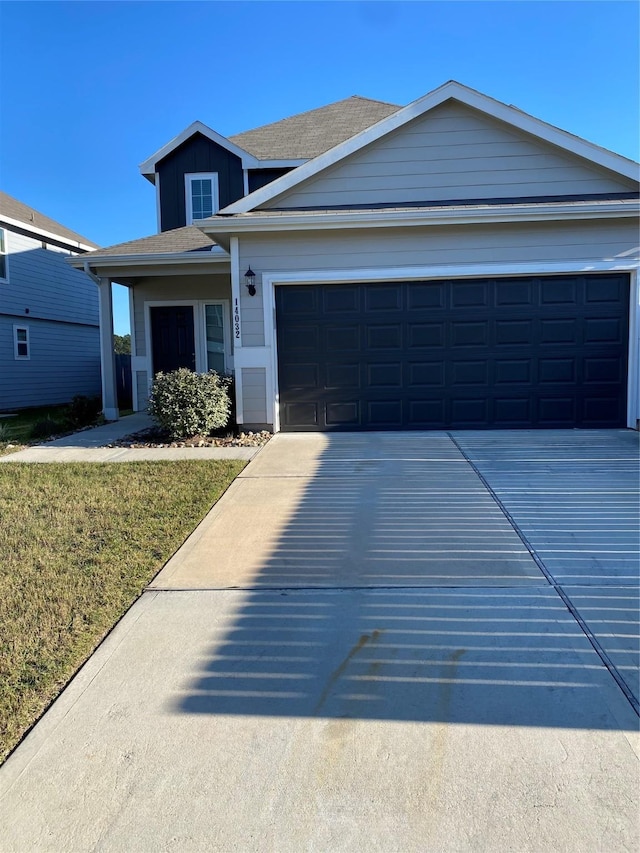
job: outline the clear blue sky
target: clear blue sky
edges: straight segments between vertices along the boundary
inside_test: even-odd
[[[355,94],[405,105],[451,78],[632,159],[638,159],[639,93],[639,5],[633,0],[582,0],[403,2],[205,2],[98,2],[0,2],[0,186],[8,193],[104,246],[156,233],[154,188],[139,173],[137,165],[197,118],[226,136]],[[128,331],[127,309],[119,294],[116,303],[116,332]]]

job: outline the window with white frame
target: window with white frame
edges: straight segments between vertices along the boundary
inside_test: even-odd
[[[8,281],[8,269],[7,246],[7,238],[5,229],[0,228],[0,280]]]
[[[17,360],[26,360],[30,359],[29,326],[24,326],[14,325],[13,329],[14,335],[14,358]]]
[[[226,370],[225,347],[226,341],[224,307],[223,303],[205,304],[205,319],[207,362],[207,370],[214,370],[219,374],[225,374]]]
[[[193,222],[207,218],[217,212],[219,208],[218,183],[218,173],[187,173],[185,177],[186,217],[187,224],[193,224]]]

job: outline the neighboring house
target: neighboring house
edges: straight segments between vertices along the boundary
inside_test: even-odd
[[[98,290],[94,281],[86,274],[70,268],[65,259],[70,256],[78,256],[98,248],[95,244],[3,192],[0,192],[0,413],[28,407],[66,403],[79,394],[94,396],[100,394],[100,364]]]
[[[452,81],[404,108],[355,96],[227,139],[197,121],[141,165],[141,173],[156,186],[159,234],[91,253],[87,259],[99,278],[105,323],[102,331],[106,415],[117,417],[111,353],[110,289],[113,279],[130,288],[135,408],[144,408],[152,375],[184,365],[201,372],[210,368],[235,374],[238,421],[246,427],[280,430],[502,428],[635,426],[638,416],[638,164]]]

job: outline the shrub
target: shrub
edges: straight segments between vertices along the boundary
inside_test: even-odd
[[[48,415],[33,424],[30,430],[30,439],[47,439],[56,434],[64,430],[65,425]]]
[[[13,438],[13,431],[7,423],[0,421],[0,443],[6,443],[10,442]]]
[[[195,373],[185,368],[169,373],[158,373],[153,381],[149,403],[149,414],[173,439],[188,438],[197,435],[206,435],[228,424],[231,408],[229,391],[230,380],[212,371],[202,374]]]
[[[74,427],[82,427],[92,425],[96,422],[101,411],[102,406],[100,397],[89,397],[82,395],[76,395],[71,401],[67,415],[70,424]]]

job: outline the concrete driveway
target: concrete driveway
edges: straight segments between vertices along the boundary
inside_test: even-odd
[[[638,478],[637,434],[624,431],[568,432],[278,435],[260,452],[0,771],[2,851],[481,851],[636,850],[638,846],[637,626]]]

